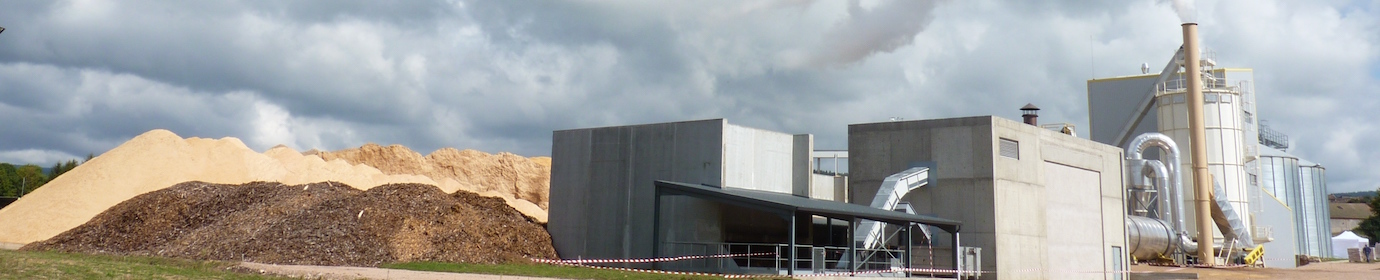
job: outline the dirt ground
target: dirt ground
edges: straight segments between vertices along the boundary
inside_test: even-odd
[[[1132,271],[1182,272],[1199,274],[1199,279],[1297,279],[1301,280],[1308,279],[1380,279],[1380,263],[1351,263],[1344,261],[1333,261],[1331,262],[1315,263],[1296,268],[1186,268],[1139,265],[1133,267]]]

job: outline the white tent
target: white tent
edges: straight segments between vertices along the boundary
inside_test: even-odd
[[[1333,257],[1345,259],[1348,258],[1348,248],[1359,248],[1368,245],[1368,239],[1357,235],[1350,231],[1346,231],[1332,238]]]

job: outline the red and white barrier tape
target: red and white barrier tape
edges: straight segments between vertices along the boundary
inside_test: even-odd
[[[671,257],[636,259],[589,259],[567,260],[555,260],[531,258],[532,261],[541,263],[564,264],[580,264],[603,263],[635,263],[662,262],[711,258],[725,258],[744,257],[759,256],[776,255],[773,253],[744,253],[742,254],[729,254],[707,255],[698,255]]]
[[[730,278],[778,277],[781,275],[719,274],[713,273],[687,272],[611,267],[584,265],[596,263],[639,263],[677,261],[684,260],[714,258],[727,258],[776,255],[772,253],[746,253],[738,254],[699,255],[671,257],[635,259],[600,259],[578,260],[555,260],[531,258],[533,262],[570,266],[621,271],[675,275],[691,275]],[[1043,269],[1010,269],[1002,271],[941,269],[909,268],[894,268],[885,270],[874,270],[850,272],[835,272],[793,275],[796,277],[819,277],[861,275],[902,272],[925,274],[949,274],[966,273],[970,274],[1005,273],[1027,273],[1050,272]],[[1185,267],[1202,268],[1234,268],[1247,267],[1247,265],[1191,265]],[[1149,273],[1142,271],[1073,271],[1073,273]]]

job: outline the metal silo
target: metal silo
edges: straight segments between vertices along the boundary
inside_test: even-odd
[[[1214,179],[1221,183],[1233,207],[1242,211],[1250,209],[1248,193],[1250,179],[1246,163],[1255,159],[1255,142],[1247,142],[1246,127],[1255,123],[1247,123],[1244,119],[1248,101],[1243,98],[1241,87],[1226,80],[1224,71],[1203,70],[1203,110],[1208,157],[1207,166]],[[1166,79],[1164,83],[1157,85],[1156,102],[1159,132],[1168,135],[1186,151],[1190,149],[1187,86],[1183,72]],[[1188,215],[1188,232],[1196,232],[1196,217]],[[1204,66],[1214,66],[1211,56],[1207,55],[1201,59]],[[1185,160],[1179,170],[1192,170],[1191,160]],[[1185,190],[1192,189],[1193,180],[1184,179]],[[1193,205],[1192,196],[1187,196],[1184,204]],[[1242,219],[1248,229],[1252,226],[1250,219]]]
[[[1292,210],[1295,222],[1294,233],[1298,237],[1296,247],[1298,252],[1311,255],[1307,240],[1311,238],[1307,233],[1307,227],[1304,223],[1305,218],[1303,209],[1299,206],[1303,204],[1299,175],[1299,159],[1294,156],[1269,147],[1261,146],[1258,160],[1260,171],[1258,180],[1262,188],[1270,192],[1276,197],[1284,201]]]
[[[1306,231],[1306,236],[1309,248],[1308,254],[1319,256],[1332,256],[1330,241],[1330,212],[1328,208],[1325,175],[1325,169],[1320,165],[1306,161],[1300,161],[1299,174],[1299,190],[1302,194],[1302,206],[1297,208],[1302,209],[1305,218],[1302,223]]]

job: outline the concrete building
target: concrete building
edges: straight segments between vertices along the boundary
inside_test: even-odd
[[[986,116],[948,119],[857,124],[849,126],[849,195],[854,203],[871,200],[886,176],[917,166],[932,166],[930,177],[932,186],[916,190],[904,198],[919,213],[964,222],[962,246],[981,248],[981,270],[1013,272],[983,275],[983,279],[1115,279],[1115,274],[1079,273],[1083,271],[1119,271],[1127,269],[1128,260],[1121,149],[1014,121]],[[935,250],[952,250],[937,246]]]
[[[562,258],[628,259],[653,257],[653,182],[658,180],[762,190],[790,194],[807,194],[809,183],[809,170],[812,135],[794,135],[731,125],[722,119],[555,131],[553,137],[553,158],[551,196],[550,210],[548,230],[552,235],[555,248]],[[708,241],[723,240],[717,231],[717,208],[702,202],[685,202],[689,208],[698,208],[699,212],[672,213],[689,225],[699,224],[703,227],[678,227],[684,232],[673,232],[689,240]]]
[[[1365,203],[1346,203],[1336,202],[1334,203],[1329,203],[1330,207],[1330,229],[1331,236],[1335,236],[1345,231],[1355,231],[1356,229],[1364,219],[1369,218],[1372,214],[1370,207]]]
[[[549,228],[555,248],[562,259],[627,259],[734,254],[734,257],[711,257],[661,262],[613,262],[600,265],[685,271],[743,274],[785,274],[831,270],[852,271],[904,261],[910,263],[915,240],[911,225],[929,225],[957,236],[960,222],[831,201],[837,191],[830,189],[812,192],[812,135],[794,135],[733,125],[722,119],[554,131]],[[883,222],[904,237],[887,239],[886,249],[862,250],[847,241],[862,220]],[[919,242],[933,244],[933,239]]]

